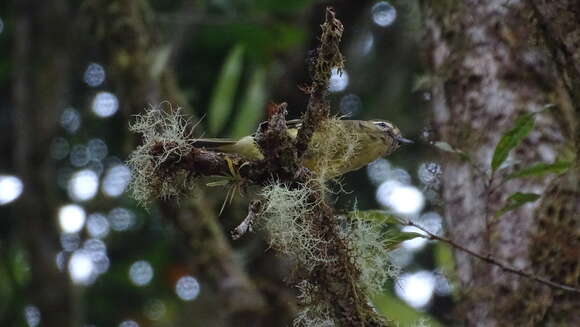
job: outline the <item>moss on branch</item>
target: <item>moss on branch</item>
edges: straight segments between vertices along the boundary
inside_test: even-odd
[[[310,97],[306,113],[295,141],[288,134],[286,120],[286,104],[270,105],[268,122],[260,125],[254,138],[265,158],[248,161],[237,155],[220,153],[194,146],[195,140],[184,130],[190,130],[177,113],[173,118],[152,110],[138,120],[132,129],[143,134],[144,144],[135,151],[130,161],[136,176],[133,189],[138,199],[145,200],[157,196],[179,196],[192,188],[198,177],[216,175],[237,177],[244,184],[263,186],[259,211],[256,202],[251,203],[249,216],[234,232],[235,237],[239,237],[254,225],[261,228],[267,233],[272,247],[294,258],[298,264],[297,283],[299,287],[302,310],[295,322],[297,326],[387,326],[390,322],[377,314],[369,303],[369,294],[380,291],[386,275],[380,269],[386,269],[384,251],[376,251],[380,246],[380,235],[374,227],[360,221],[354,222],[345,228],[327,200],[325,179],[302,166],[302,157],[311,143],[312,135],[329,121],[330,108],[326,95],[332,68],[342,69],[343,59],[338,46],[344,29],[332,9],[328,8],[322,30],[321,43],[312,62],[312,83],[306,90]]]

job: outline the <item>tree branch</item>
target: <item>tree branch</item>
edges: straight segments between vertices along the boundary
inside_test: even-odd
[[[303,211],[295,210],[300,228],[301,242],[313,241],[308,249],[308,256],[303,258],[301,252],[288,252],[299,262],[304,273],[301,279],[309,285],[307,295],[312,301],[303,301],[302,305],[318,312],[321,320],[334,322],[342,326],[385,326],[389,323],[369,305],[368,297],[361,283],[361,271],[353,252],[352,239],[343,235],[332,206],[327,203],[323,181],[301,165],[300,159],[307,149],[313,134],[329,116],[330,107],[325,97],[333,68],[342,69],[342,56],[339,50],[339,44],[343,28],[341,23],[335,17],[334,11],[328,7],[326,11],[326,20],[322,27],[321,44],[317,50],[317,55],[312,64],[313,84],[306,90],[310,95],[309,104],[295,142],[288,134],[286,123],[286,104],[271,105],[267,122],[260,125],[254,139],[263,154],[264,159],[247,161],[237,154],[227,154],[196,148],[194,141],[187,140],[185,136],[172,144],[163,138],[149,144],[142,158],[151,161],[156,179],[183,181],[175,176],[185,171],[187,177],[218,175],[240,178],[244,183],[268,187],[290,193],[299,195],[288,202],[302,201],[308,209]],[[249,216],[234,232],[234,236],[239,235],[248,229],[258,210],[251,206]],[[264,195],[266,206],[292,207],[294,203],[276,203],[279,198],[268,198]]]
[[[325,22],[322,26],[322,34],[320,40],[320,46],[316,49],[315,56],[312,60],[309,68],[312,75],[312,85],[304,89],[310,96],[306,112],[303,119],[303,124],[298,133],[296,140],[296,146],[298,157],[301,158],[305,152],[307,148],[313,133],[325,119],[327,119],[330,113],[330,106],[326,98],[327,91],[331,74],[333,68],[337,68],[340,72],[343,66],[343,59],[339,46],[343,31],[343,25],[335,16],[334,9],[327,7]]]
[[[425,228],[409,220],[398,220],[405,225],[415,227],[427,234],[427,238],[440,241],[450,245],[454,248],[486,262],[499,267],[503,270],[538,282],[557,289],[580,294],[580,289],[575,288],[570,286],[551,281],[543,277],[538,276],[532,273],[527,272],[522,269],[518,269],[513,267],[494,258],[491,254],[483,255],[461,245],[450,239],[433,234]]]

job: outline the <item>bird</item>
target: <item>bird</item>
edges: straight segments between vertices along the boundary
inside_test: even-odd
[[[381,157],[389,155],[395,151],[402,145],[414,142],[403,137],[399,128],[389,121],[381,120],[353,120],[327,119],[314,133],[303,157],[303,166],[319,174],[323,174],[328,178],[333,178],[361,168]],[[265,157],[254,139],[255,135],[250,135],[237,139],[196,139],[193,145],[199,148],[203,148],[222,153],[236,154],[247,160],[260,160]],[[302,123],[301,119],[287,120],[287,132],[291,139],[295,140]]]

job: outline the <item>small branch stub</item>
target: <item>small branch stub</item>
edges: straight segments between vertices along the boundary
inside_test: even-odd
[[[246,217],[235,229],[231,231],[231,236],[234,241],[240,238],[247,232],[253,232],[253,224],[257,217],[261,214],[262,208],[262,202],[258,200],[255,200],[250,203],[248,211],[248,215]]]

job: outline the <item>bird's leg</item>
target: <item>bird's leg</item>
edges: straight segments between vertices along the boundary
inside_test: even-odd
[[[235,168],[232,159],[226,156],[224,159],[226,162],[229,170],[230,176],[224,176],[226,179],[208,183],[205,185],[210,187],[219,186],[229,186],[224,201],[220,210],[219,215],[222,213],[227,203],[231,204],[236,193],[241,193],[243,183],[245,182],[244,178],[240,175],[239,170],[243,167],[249,163],[245,162],[237,169]]]

